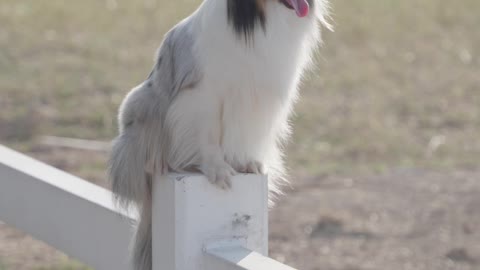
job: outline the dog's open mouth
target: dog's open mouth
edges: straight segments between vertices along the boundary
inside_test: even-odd
[[[299,17],[304,17],[308,15],[309,11],[310,8],[308,3],[307,0],[280,0],[280,2],[284,4],[287,8],[294,10]]]

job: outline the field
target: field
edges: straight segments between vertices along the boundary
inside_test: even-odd
[[[271,213],[271,256],[304,270],[451,269],[480,269],[480,2],[476,0],[449,1],[445,0],[333,0],[332,4],[335,32],[324,32],[324,45],[317,55],[317,68],[305,78],[293,122],[295,131],[287,153],[293,187]],[[194,9],[199,0],[156,1],[98,0],[69,1],[57,0],[0,0],[0,142],[64,170],[105,186],[106,152],[68,149],[44,144],[43,135],[109,141],[116,133],[116,109],[127,91],[145,78],[153,65],[153,55],[165,32],[176,22]],[[9,227],[0,223],[0,270],[46,270],[87,269],[69,258]]]

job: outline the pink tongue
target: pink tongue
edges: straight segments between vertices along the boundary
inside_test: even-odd
[[[307,1],[308,0],[288,0],[295,10],[298,16],[300,17],[304,17],[308,15],[309,11],[309,5]]]

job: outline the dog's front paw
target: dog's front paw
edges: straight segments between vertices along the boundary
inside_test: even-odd
[[[210,165],[203,169],[203,172],[210,182],[216,186],[224,190],[227,190],[231,188],[232,184],[232,178],[235,174],[236,173],[234,169],[228,164],[224,163],[222,164]]]
[[[237,172],[241,173],[250,174],[258,174],[262,175],[265,174],[265,170],[263,165],[261,162],[255,161],[251,161],[244,164],[236,167]]]

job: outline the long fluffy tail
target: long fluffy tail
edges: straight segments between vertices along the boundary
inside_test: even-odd
[[[151,270],[152,264],[151,226],[152,222],[151,218],[152,212],[151,197],[152,177],[145,171],[146,161],[140,157],[146,157],[147,150],[143,144],[139,141],[139,137],[144,134],[133,134],[121,134],[115,141],[113,147],[110,164],[110,174],[112,186],[116,201],[123,207],[128,208],[131,203],[135,204],[139,210],[140,214],[136,226],[136,232],[132,242],[132,255],[131,260],[135,270]],[[140,130],[135,132],[144,132]]]
[[[142,139],[145,135],[143,130],[139,129],[135,130],[133,129],[118,136],[113,144],[110,160],[109,173],[111,181],[112,190],[115,196],[115,200],[122,206],[127,208],[130,203],[134,202],[139,205],[143,205],[143,197],[150,192],[149,187],[151,184],[151,176],[145,171],[147,152],[146,145]]]
[[[133,246],[133,262],[135,270],[151,270],[151,202],[152,182],[155,174],[163,174],[167,167],[164,163],[163,154],[165,139],[163,128],[163,123],[165,112],[165,99],[157,94],[148,83],[144,83],[130,93],[124,101],[120,109],[119,123],[120,127],[120,135],[114,140],[110,158],[109,175],[116,201],[123,207],[128,208],[132,202],[137,206],[141,213]]]
[[[123,207],[128,208],[131,203],[135,204],[139,210],[140,214],[135,228],[136,232],[132,242],[132,255],[131,260],[135,270],[151,270],[152,264],[151,226],[152,222],[151,218],[152,212],[151,198],[152,176],[147,172],[145,168],[148,162],[146,159],[148,150],[146,144],[142,143],[142,139],[145,135],[145,131],[141,129],[121,134],[115,141],[113,146],[110,164],[110,174],[112,186],[116,201]]]
[[[152,212],[151,201],[144,201],[141,211],[141,215],[139,223],[137,225],[133,248],[133,255],[132,260],[136,270],[148,270],[152,269]]]

